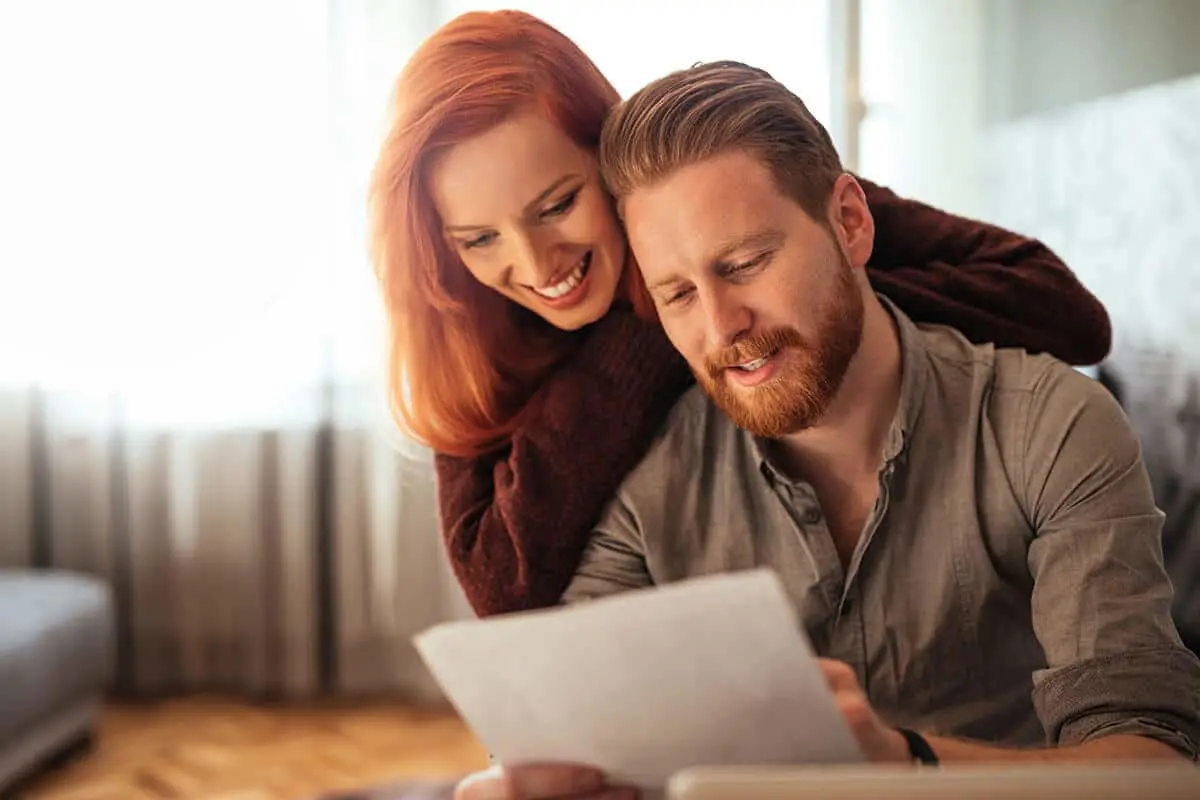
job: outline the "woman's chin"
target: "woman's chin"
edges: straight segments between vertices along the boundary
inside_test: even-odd
[[[525,305],[543,318],[546,322],[560,329],[570,331],[580,329],[597,321],[607,314],[614,302],[616,287],[612,281],[594,281],[588,280],[585,294],[566,307],[553,303],[536,300]]]
[[[606,314],[611,307],[611,298],[609,304],[595,303],[590,303],[568,310],[540,314],[548,323],[562,330],[569,331],[578,330],[599,320]]]

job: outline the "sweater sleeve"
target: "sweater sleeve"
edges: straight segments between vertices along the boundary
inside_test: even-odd
[[[481,616],[555,605],[571,580],[596,522],[628,472],[638,463],[678,398],[692,382],[692,374],[659,327],[639,319],[631,312],[615,309],[594,325],[577,351],[539,389],[525,410],[525,423],[504,449],[474,459],[439,455],[435,459],[442,530],[452,566],[475,612]]]
[[[875,222],[875,248],[867,266],[872,285],[917,321],[953,326],[974,342],[1046,352],[1074,365],[1096,364],[1105,358],[1111,345],[1111,325],[1104,306],[1048,247],[1036,240],[987,224],[949,214],[859,178]]]

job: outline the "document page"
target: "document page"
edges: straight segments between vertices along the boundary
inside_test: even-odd
[[[840,713],[778,576],[765,569],[699,578],[559,608],[437,625],[414,638],[415,646],[452,703],[497,760],[579,762],[600,767],[616,779],[659,790],[673,773],[690,766],[862,762],[863,756]]]

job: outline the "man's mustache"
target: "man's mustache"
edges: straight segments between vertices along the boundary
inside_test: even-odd
[[[720,379],[724,370],[769,356],[788,347],[803,348],[804,340],[796,329],[788,327],[777,327],[744,338],[718,353],[706,357],[705,364],[708,375],[715,380]]]

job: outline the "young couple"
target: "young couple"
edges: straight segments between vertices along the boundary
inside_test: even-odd
[[[730,62],[697,67],[654,82],[625,103],[575,44],[535,17],[509,11],[465,14],[443,27],[421,46],[398,79],[393,123],[372,177],[373,259],[391,322],[391,392],[402,427],[437,451],[440,511],[451,561],[477,613],[488,614],[538,607],[718,571],[770,564],[782,575],[863,751],[875,761],[907,760],[916,736],[944,759],[1196,757],[1198,668],[1171,624],[1156,510],[1128,423],[1103,390],[1061,363],[1095,363],[1108,351],[1105,311],[1041,243],[909,201],[844,172],[828,136],[797,98],[763,72]],[[627,791],[582,765],[523,765],[471,778],[459,787],[462,797],[603,797]]]

